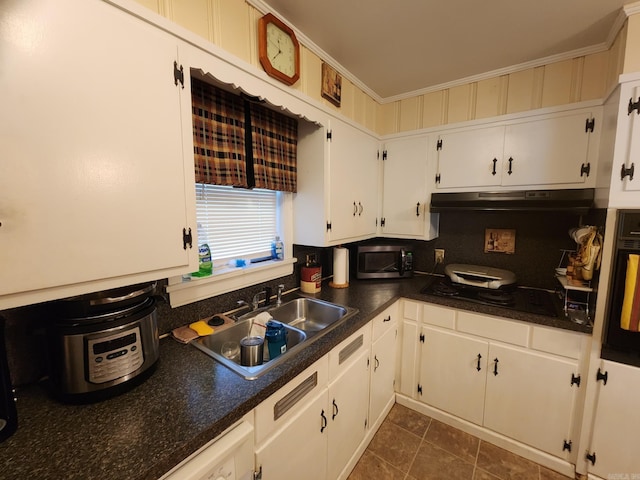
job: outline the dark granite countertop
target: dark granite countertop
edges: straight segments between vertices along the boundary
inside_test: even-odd
[[[326,283],[317,298],[357,308],[359,313],[312,344],[293,358],[284,362],[256,380],[247,381],[191,346],[180,344],[169,338],[160,341],[160,358],[157,369],[149,379],[129,392],[105,401],[88,405],[66,405],[53,401],[40,383],[18,391],[18,432],[0,445],[0,479],[123,479],[154,480],[230,426],[344,339],[398,299],[402,297],[559,328],[588,333],[591,329],[566,320],[519,313],[506,310],[420,294],[420,289],[426,282],[425,277],[417,276],[412,279],[355,281],[347,289],[332,289]]]

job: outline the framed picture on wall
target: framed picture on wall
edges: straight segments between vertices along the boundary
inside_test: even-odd
[[[321,96],[329,101],[336,106],[340,108],[341,100],[341,83],[342,79],[340,74],[328,64],[323,62],[322,67],[322,79]]]

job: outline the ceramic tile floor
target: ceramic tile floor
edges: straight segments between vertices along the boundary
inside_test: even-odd
[[[565,480],[569,478],[452,427],[396,403],[347,480]]]

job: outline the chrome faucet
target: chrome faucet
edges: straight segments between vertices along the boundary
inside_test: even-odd
[[[280,306],[282,303],[282,294],[284,289],[284,285],[282,284],[281,284],[277,286],[277,293],[276,306]]]
[[[266,306],[270,305],[271,297],[271,293],[272,291],[270,287],[266,287],[265,289],[255,294],[253,298],[252,303],[253,310],[257,310],[259,308],[260,298],[260,297],[263,293],[265,296],[264,306]]]

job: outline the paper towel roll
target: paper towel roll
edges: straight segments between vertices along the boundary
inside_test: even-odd
[[[349,272],[348,249],[343,247],[336,247],[333,251],[333,284],[337,286],[348,285]]]

